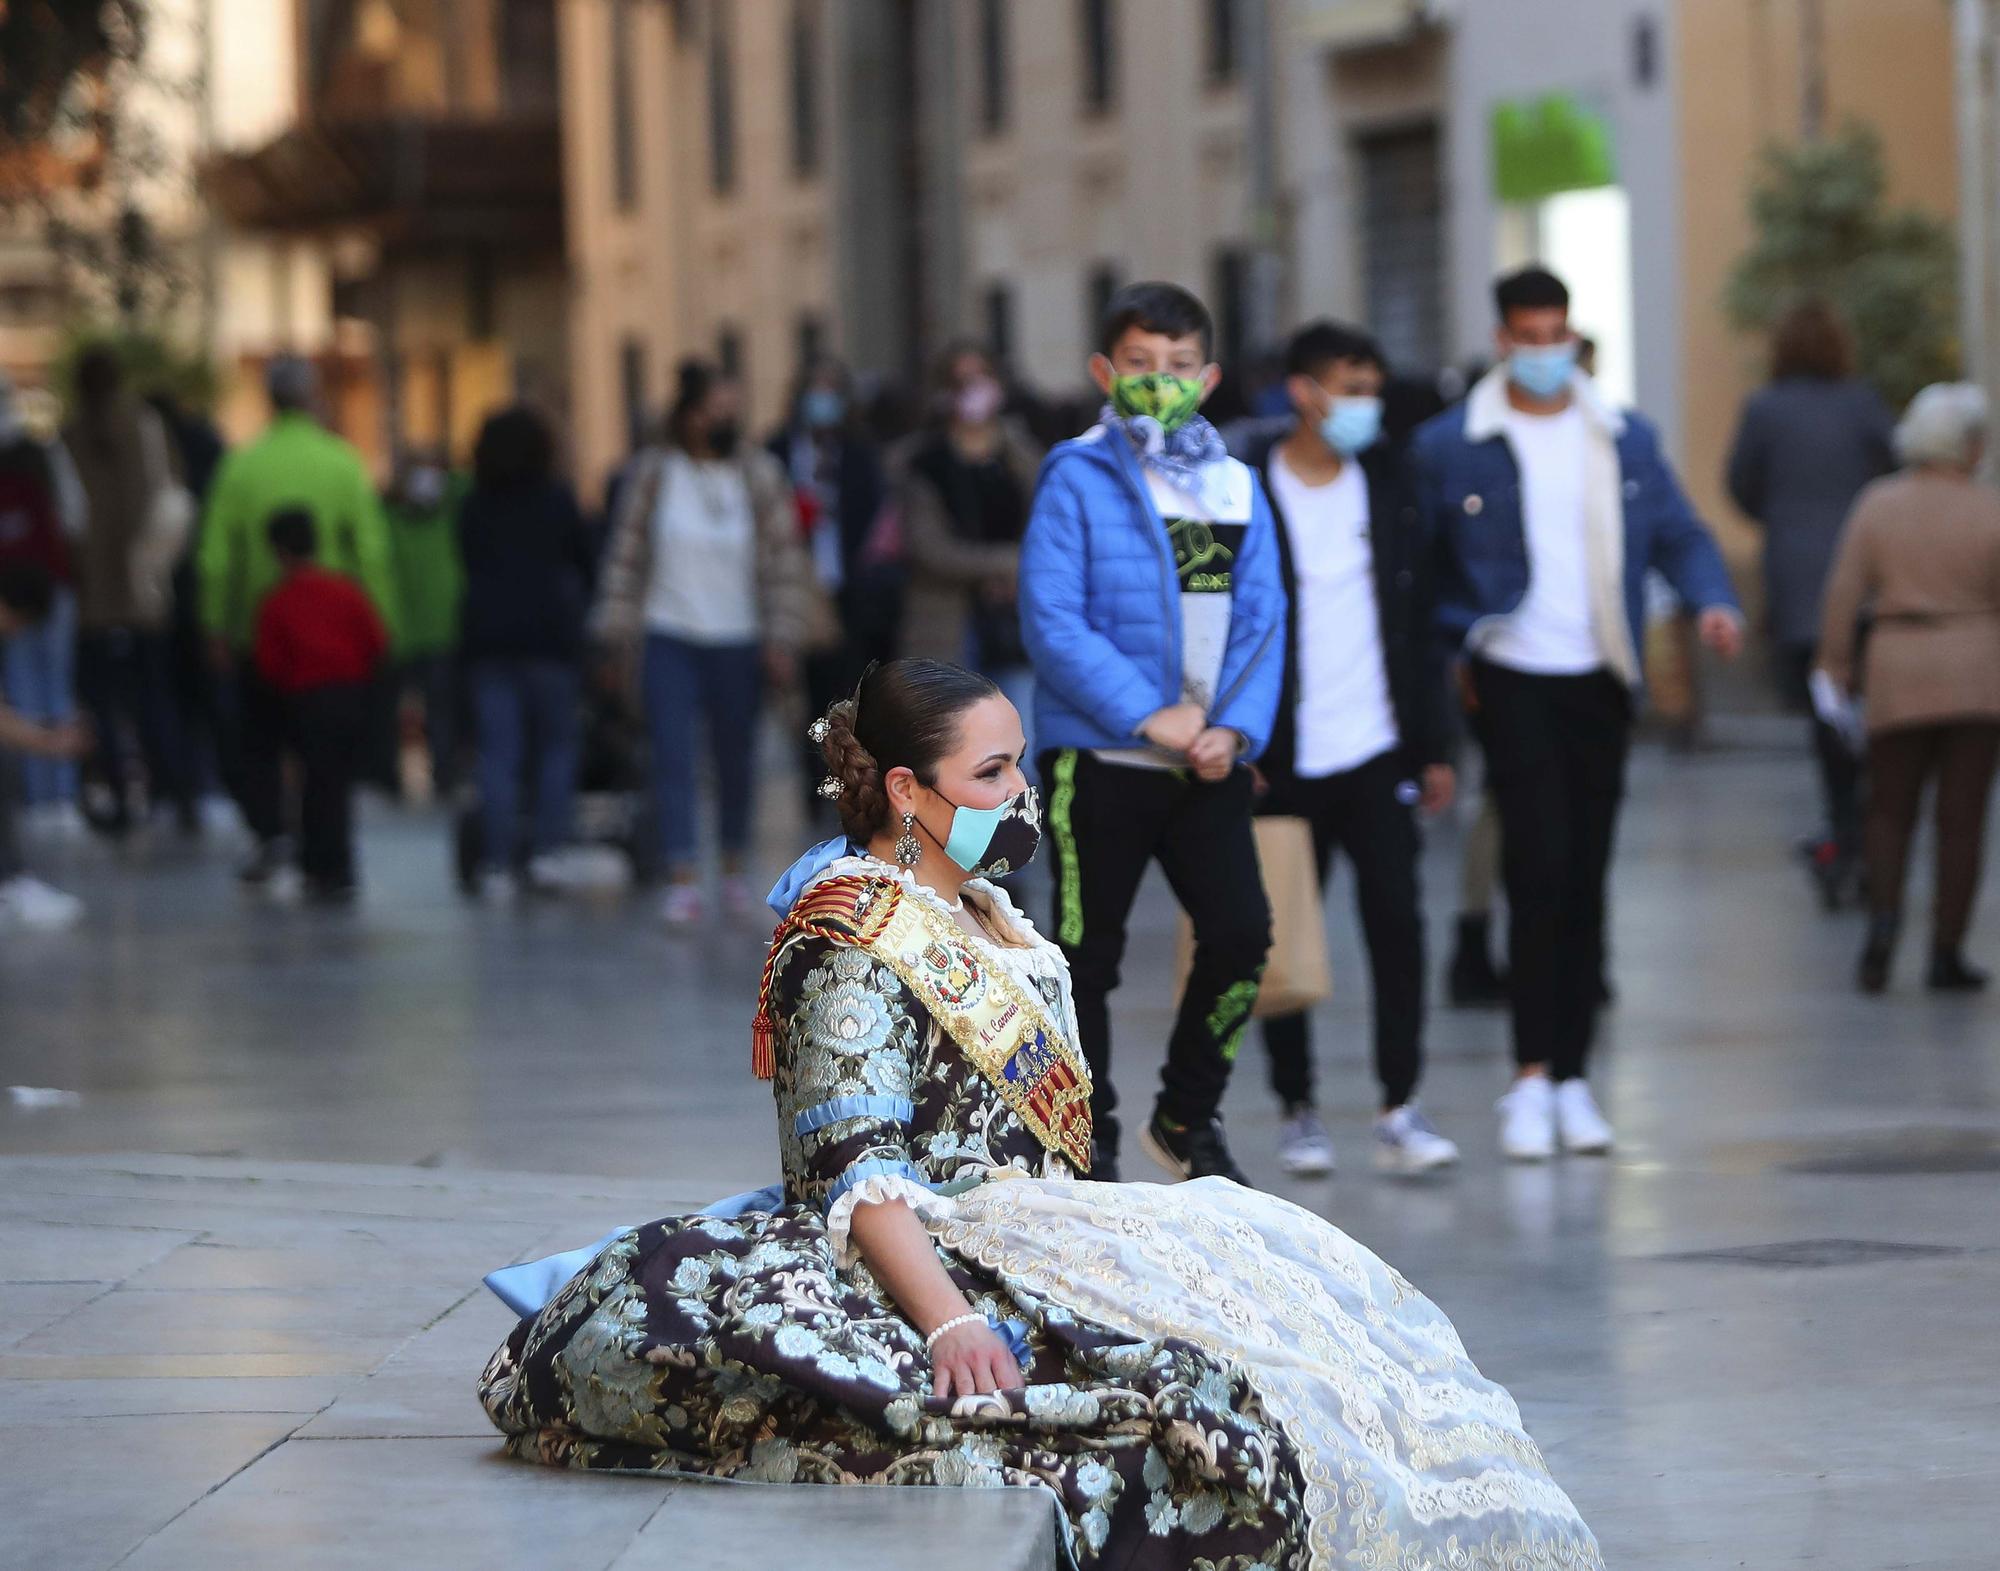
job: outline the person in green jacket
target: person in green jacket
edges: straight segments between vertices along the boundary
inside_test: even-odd
[[[401,615],[400,689],[405,701],[414,693],[422,705],[433,798],[448,795],[456,784],[457,719],[460,706],[457,665],[464,572],[459,552],[456,520],[469,484],[464,476],[450,471],[440,452],[413,453],[384,501],[391,531]]]
[[[400,609],[395,590],[394,557],[388,525],[364,462],[354,447],[321,425],[312,413],[318,380],[308,361],[280,356],[267,370],[267,390],[275,415],[263,435],[226,456],[211,487],[197,548],[201,617],[218,673],[235,687],[238,733],[236,787],[239,808],[258,842],[258,853],[240,874],[246,883],[264,885],[290,861],[284,841],[277,708],[251,669],[250,649],[258,608],[281,574],[265,532],[269,517],[282,509],[299,508],[313,515],[320,565],[357,580],[368,594],[396,649],[400,652]]]

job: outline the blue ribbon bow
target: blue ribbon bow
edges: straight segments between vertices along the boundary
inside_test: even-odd
[[[836,862],[853,853],[853,848],[845,836],[836,836],[812,847],[795,861],[779,878],[767,896],[767,904],[780,920],[787,916],[798,899],[818,876]]]

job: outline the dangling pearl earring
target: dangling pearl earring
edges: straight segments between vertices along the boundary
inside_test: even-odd
[[[921,860],[922,845],[914,833],[914,814],[906,811],[902,816],[902,832],[894,847],[896,860],[899,866],[911,869]]]

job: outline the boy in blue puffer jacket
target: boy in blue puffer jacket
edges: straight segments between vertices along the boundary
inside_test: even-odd
[[[1168,1049],[1160,1096],[1141,1138],[1150,1155],[1181,1179],[1214,1175],[1245,1181],[1226,1148],[1217,1111],[1270,947],[1270,918],[1251,833],[1252,771],[1271,733],[1283,672],[1285,610],[1271,513],[1256,474],[1232,458],[1198,408],[1219,381],[1210,315],[1194,296],[1172,284],[1137,283],[1109,301],[1089,372],[1109,399],[1098,426],[1052,451],[1042,471],[1022,551],[1020,597],[1023,635],[1037,675],[1035,720],[1055,851],[1056,937],[1071,965],[1080,1038],[1093,1075],[1094,1179],[1116,1180],[1119,1130],[1110,1075],[1109,993],[1117,986],[1130,908],[1148,861],[1157,858],[1195,929],[1195,956]]]

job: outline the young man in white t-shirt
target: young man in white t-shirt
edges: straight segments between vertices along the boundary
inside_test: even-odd
[[[1381,1110],[1374,1127],[1377,1166],[1417,1174],[1457,1161],[1457,1147],[1434,1129],[1414,1104],[1422,1063],[1424,940],[1418,880],[1419,814],[1440,812],[1452,798],[1442,673],[1430,624],[1428,556],[1405,454],[1381,437],[1385,360],[1374,339],[1351,327],[1320,321],[1298,331],[1287,348],[1287,389],[1298,419],[1292,431],[1274,444],[1263,464],[1291,611],[1284,686],[1270,746],[1260,766],[1267,785],[1259,812],[1305,818],[1311,827],[1317,875],[1324,885],[1337,848],[1351,865],[1373,986],[1375,1068],[1381,1085]],[[1326,1174],[1334,1165],[1334,1146],[1314,1107],[1309,1018],[1304,1012],[1264,1020],[1272,1084],[1285,1109],[1279,1163],[1294,1175]]]
[[[1608,873],[1638,690],[1646,575],[1657,570],[1698,617],[1703,642],[1727,657],[1740,649],[1742,624],[1732,585],[1713,539],[1690,507],[1643,416],[1609,407],[1579,368],[1565,285],[1545,269],[1527,267],[1496,284],[1500,364],[1474,387],[1463,405],[1424,425],[1413,441],[1421,508],[1437,546],[1437,624],[1448,643],[1461,647],[1461,693],[1482,743],[1501,822],[1503,870],[1509,909],[1510,995],[1517,1079],[1500,1104],[1502,1151],[1518,1161],[1609,1150],[1614,1138],[1585,1078],[1598,1009]]]

